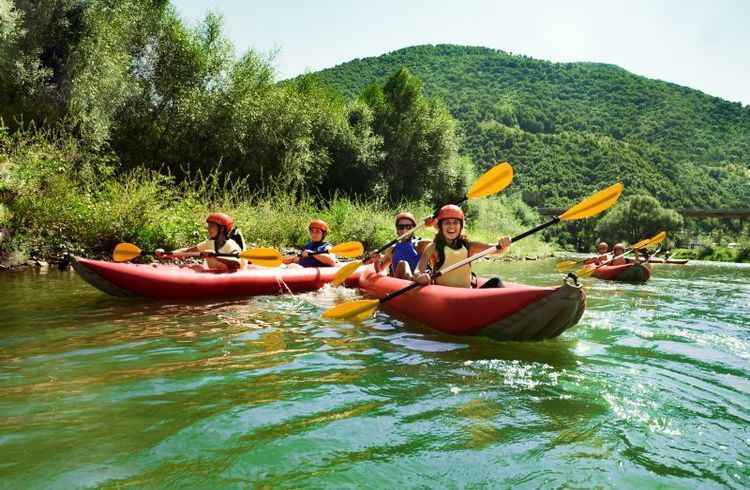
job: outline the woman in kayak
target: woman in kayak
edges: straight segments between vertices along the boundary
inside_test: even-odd
[[[376,256],[373,263],[376,271],[380,273],[383,269],[388,268],[388,274],[393,277],[410,280],[413,280],[413,271],[416,270],[420,257],[431,241],[410,235],[392,247],[388,248],[383,255]],[[411,213],[403,212],[397,215],[395,219],[396,235],[400,236],[408,232],[416,227],[416,219]]]
[[[238,257],[216,257],[215,254],[228,254],[239,255],[243,248],[233,239],[228,236],[234,231],[234,221],[229,215],[222,213],[211,213],[206,220],[207,231],[210,238],[194,246],[175,250],[171,254],[198,252],[206,259],[206,265],[209,270],[228,272],[236,271],[244,266],[244,262]],[[157,258],[162,258],[166,255],[164,249],[158,249],[155,254]],[[200,266],[201,271],[207,267]]]
[[[308,226],[310,241],[305,245],[301,254],[284,259],[284,263],[300,267],[331,267],[336,265],[337,262],[335,254],[327,253],[332,246],[325,238],[329,230],[329,226],[325,221],[318,219],[312,219]],[[310,255],[311,252],[315,252],[315,255]]]
[[[511,240],[508,236],[502,237],[497,244],[487,244],[479,242],[469,241],[463,233],[464,221],[464,214],[460,207],[453,205],[448,205],[441,208],[437,216],[437,223],[438,231],[433,241],[426,249],[420,259],[415,272],[415,282],[426,285],[431,282],[431,277],[427,270],[437,271],[494,246],[498,247],[498,254],[504,253],[510,248]],[[472,288],[472,277],[470,263],[465,266],[440,276],[436,279],[435,284],[453,287]],[[502,287],[502,283],[497,277],[487,282],[483,287]]]

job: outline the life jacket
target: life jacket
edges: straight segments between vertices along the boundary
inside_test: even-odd
[[[329,242],[324,241],[320,242],[308,242],[302,249],[311,252],[318,252],[327,253],[332,246]],[[326,265],[319,261],[314,257],[303,257],[299,260],[298,264],[304,267],[327,267]]]
[[[441,247],[436,243],[435,250],[437,258],[433,266],[433,271],[438,271],[442,268],[452,265],[468,257],[469,255],[469,242],[461,238],[459,243],[460,247],[455,249],[447,245]],[[468,264],[465,266],[438,277],[435,281],[435,284],[453,287],[471,287],[472,283],[471,267]]]
[[[241,232],[238,228],[234,227],[227,235],[227,240],[231,239],[238,245],[241,251],[245,249],[245,244],[244,239]],[[214,248],[216,253],[220,253],[219,248],[216,244],[217,240],[214,240]]]
[[[393,248],[392,261],[390,267],[391,275],[395,274],[396,268],[399,262],[404,261],[408,263],[412,271],[416,270],[420,257],[420,255],[417,249],[417,245],[420,239],[414,236],[411,240],[403,241],[396,244]]]

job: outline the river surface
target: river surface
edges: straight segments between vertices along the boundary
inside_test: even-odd
[[[331,487],[426,488],[450,487],[581,488],[748,488],[750,484],[750,266],[694,264],[686,266],[657,265],[648,285],[631,285],[585,280],[590,303],[579,325],[555,340],[530,344],[444,336],[382,314],[361,324],[323,321],[319,313],[336,302],[357,296],[354,291],[326,289],[312,294],[183,305],[111,298],[85,284],[72,272],[0,274],[0,488],[162,488]],[[547,286],[561,283],[552,261],[483,264],[479,269],[499,271],[505,279]]]

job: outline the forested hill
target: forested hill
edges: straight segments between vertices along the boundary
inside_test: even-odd
[[[481,168],[499,160],[510,160],[516,168],[515,188],[524,190],[526,199],[533,204],[562,204],[574,196],[621,178],[631,192],[644,190],[671,206],[723,207],[745,205],[750,199],[750,107],[720,99],[686,87],[638,76],[612,65],[592,63],[552,63],[487,48],[446,45],[409,47],[374,58],[356,59],[317,74],[347,96],[358,96],[370,83],[382,81],[403,66],[423,81],[426,94],[442,99],[461,124],[461,151],[474,159]]]

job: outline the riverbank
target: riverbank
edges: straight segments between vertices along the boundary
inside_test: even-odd
[[[393,218],[398,211],[408,210],[419,216],[428,216],[432,210],[426,202],[406,202],[398,204],[338,196],[328,199],[314,195],[314,185],[295,194],[271,190],[264,194],[250,193],[248,182],[242,178],[222,178],[216,173],[209,175],[197,174],[191,179],[179,181],[167,174],[144,170],[134,170],[120,173],[118,163],[111,154],[81,147],[74,139],[64,136],[52,137],[48,134],[18,138],[0,134],[0,261],[7,268],[58,262],[67,254],[91,257],[108,257],[118,242],[133,242],[146,252],[158,248],[172,249],[196,243],[205,239],[205,218],[210,212],[221,211],[231,214],[251,246],[298,247],[307,242],[307,224],[313,216],[326,220],[331,226],[330,241],[334,243],[352,240],[361,240],[369,250],[389,241],[394,235]],[[492,242],[502,235],[513,235],[539,223],[541,218],[518,197],[505,194],[474,201],[467,205],[467,232],[472,239]],[[513,246],[510,257],[549,256],[553,248],[535,235]],[[431,239],[433,230],[425,230],[421,235]]]
[[[676,248],[671,251],[671,258],[723,262],[750,263],[750,245],[743,245],[733,248],[723,247],[719,246],[715,247],[711,246],[707,246],[695,249]]]

